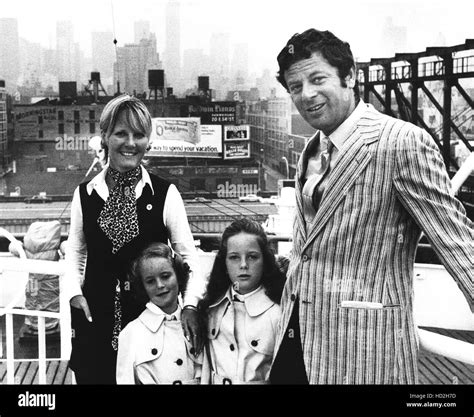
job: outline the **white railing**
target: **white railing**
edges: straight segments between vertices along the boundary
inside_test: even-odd
[[[34,316],[38,317],[38,340],[39,384],[46,384],[46,343],[45,318],[55,318],[60,320],[60,333],[61,355],[60,360],[68,360],[71,348],[70,341],[71,334],[69,300],[65,300],[63,288],[64,261],[50,261],[26,259],[26,255],[18,241],[5,229],[0,228],[0,235],[7,237],[16,246],[21,258],[9,256],[0,256],[0,281],[9,273],[19,273],[21,277],[16,287],[20,289],[11,299],[5,307],[0,307],[0,317],[5,316],[6,326],[6,346],[7,384],[15,384],[14,374],[15,372],[13,315]],[[417,287],[421,288],[423,277],[419,276],[414,282],[415,294],[415,318],[418,326],[466,330],[472,331],[474,327],[474,314],[466,309],[459,311],[459,304],[467,304],[459,289],[453,290],[458,292],[457,296],[446,301],[446,291],[437,300],[432,297],[426,298],[422,304],[421,295],[427,293],[425,289],[419,291],[420,297],[416,297]],[[60,284],[60,313],[15,308],[22,297],[27,284],[29,273],[58,275]],[[469,364],[474,366],[474,345],[472,344],[421,329],[417,329],[421,349]],[[466,161],[452,181],[454,195],[465,180],[474,170],[474,152]],[[440,266],[435,267],[430,265],[416,264],[415,269],[427,275],[426,285],[431,281],[436,269],[444,275],[444,281],[455,287],[454,282],[445,269]],[[439,319],[433,320],[434,312],[440,311],[439,300],[444,300],[458,309],[458,315],[438,314]],[[201,266],[204,273],[209,272],[211,268],[215,254],[200,252]],[[2,338],[0,333],[0,362],[4,362],[3,353]],[[452,308],[445,311],[452,312]]]
[[[68,360],[71,348],[70,341],[71,334],[69,306],[68,300],[64,299],[63,283],[64,267],[64,261],[51,261],[27,259],[22,247],[15,238],[4,229],[0,229],[0,234],[8,238],[16,246],[21,258],[10,256],[0,256],[0,274],[1,286],[5,286],[5,277],[12,273],[18,281],[14,286],[17,290],[5,306],[0,307],[0,317],[5,317],[6,343],[6,361],[4,357],[3,340],[0,336],[0,362],[6,362],[7,369],[6,378],[6,384],[15,384],[15,363],[14,342],[15,335],[13,325],[13,317],[17,315],[22,316],[35,316],[38,320],[38,380],[40,384],[46,384],[46,364],[48,360]],[[18,308],[18,303],[24,294],[24,291],[28,284],[28,273],[59,275],[60,295],[59,312],[54,312],[34,310],[29,310]],[[46,335],[45,322],[46,318],[58,319],[60,323],[60,358],[46,358]]]

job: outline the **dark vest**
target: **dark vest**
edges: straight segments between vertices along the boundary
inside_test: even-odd
[[[83,219],[83,228],[87,249],[87,263],[82,291],[89,305],[93,319],[91,326],[82,318],[83,312],[72,308],[71,324],[74,331],[72,342],[71,366],[74,370],[83,366],[100,366],[101,360],[100,356],[114,354],[111,344],[114,321],[114,300],[117,282],[121,284],[122,329],[130,321],[136,318],[143,310],[146,305],[137,302],[135,297],[131,294],[127,274],[131,262],[143,247],[152,242],[159,242],[168,243],[168,231],[163,222],[163,208],[170,183],[160,178],[150,174],[154,192],[153,195],[149,184],[145,185],[141,196],[137,201],[137,210],[140,234],[122,247],[116,254],[112,254],[112,244],[96,222],[105,203],[94,189],[90,195],[86,191],[87,181],[79,186]],[[102,362],[108,362],[107,358],[103,357]]]

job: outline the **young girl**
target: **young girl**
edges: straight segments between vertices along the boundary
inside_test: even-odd
[[[224,231],[221,244],[212,269],[207,293],[199,307],[208,313],[208,343],[207,350],[210,365],[203,370],[202,383],[231,384],[268,383],[280,310],[279,304],[285,278],[277,266],[274,256],[270,250],[265,232],[258,222],[246,219],[241,219],[234,222]]]
[[[119,340],[116,377],[118,384],[196,384],[200,382],[203,354],[196,357],[192,346],[185,338],[181,322],[181,313],[182,309],[179,294],[185,287],[188,277],[188,269],[178,254],[173,254],[170,248],[162,243],[152,243],[142,250],[132,264],[130,274],[131,290],[139,298],[146,297],[148,301],[145,311],[136,319],[128,324],[120,333]]]

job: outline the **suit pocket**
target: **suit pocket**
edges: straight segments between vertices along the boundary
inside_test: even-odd
[[[334,342],[338,344],[337,353],[337,360],[342,361],[337,366],[343,371],[344,379],[341,383],[356,384],[397,384],[401,358],[401,340],[403,336],[404,322],[404,310],[399,306],[383,306],[379,308],[370,304],[362,307],[349,307],[339,306],[336,337]]]

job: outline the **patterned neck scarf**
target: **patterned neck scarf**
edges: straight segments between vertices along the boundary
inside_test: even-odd
[[[134,184],[141,178],[141,167],[139,166],[122,174],[109,166],[107,173],[115,182],[115,186],[111,191],[97,220],[100,227],[112,243],[112,254],[117,253],[122,246],[129,242],[139,234],[139,228]]]

